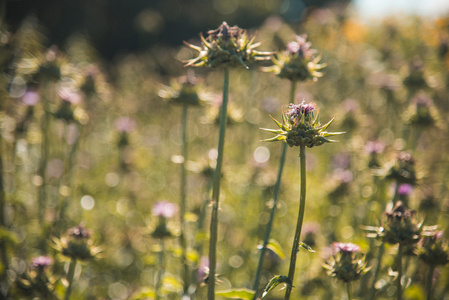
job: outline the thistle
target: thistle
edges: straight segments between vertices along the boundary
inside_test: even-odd
[[[314,103],[306,103],[303,101],[300,105],[290,104],[287,111],[283,113],[283,123],[278,122],[276,119],[272,118],[281,129],[263,129],[263,130],[278,134],[275,137],[264,140],[269,142],[276,141],[285,141],[290,147],[297,146],[313,147],[322,145],[329,142],[335,142],[327,137],[342,134],[345,132],[327,132],[326,130],[334,119],[323,125],[320,124],[319,119],[319,113],[314,113],[318,110]]]
[[[255,35],[248,36],[246,30],[242,29],[237,26],[231,27],[224,21],[217,29],[208,31],[208,35],[205,39],[201,33],[200,35],[202,46],[197,46],[184,42],[188,47],[199,52],[197,57],[187,61],[185,66],[204,67],[210,67],[214,68],[223,67],[231,67],[242,66],[247,69],[249,64],[258,61],[269,60],[272,52],[263,52],[254,50],[261,44],[255,43]]]
[[[194,72],[190,72],[185,76],[181,77],[171,82],[170,86],[165,87],[158,92],[159,97],[170,102],[170,103],[186,105],[191,106],[195,106],[202,105],[203,102],[205,102],[205,97],[200,91],[197,77],[192,73]]]
[[[350,243],[333,243],[333,249],[334,253],[329,259],[327,263],[323,266],[327,271],[328,275],[336,278],[343,281],[346,285],[347,289],[348,299],[351,300],[352,298],[352,293],[350,283],[358,279],[363,275],[368,272],[370,268],[366,266],[365,260],[363,256],[359,255],[360,248],[358,245]]]
[[[300,36],[296,36],[296,41],[293,41],[287,44],[286,50],[277,53],[271,59],[274,65],[269,67],[264,68],[264,71],[274,73],[279,77],[288,79],[293,82],[300,81],[306,81],[307,79],[311,79],[315,81],[324,75],[321,71],[327,64],[320,64],[321,56],[316,56],[316,50],[311,48],[311,43],[306,41],[307,35],[302,35]]]
[[[391,179],[395,180],[397,184],[409,184],[413,186],[417,185],[417,176],[415,168],[415,161],[411,154],[407,152],[401,152],[397,157],[395,161],[389,168],[385,177],[387,179]]]

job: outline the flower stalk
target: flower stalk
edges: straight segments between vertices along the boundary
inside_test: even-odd
[[[291,283],[293,282],[295,271],[296,264],[297,254],[299,250],[301,230],[302,228],[304,216],[306,195],[306,166],[305,145],[301,143],[299,152],[300,162],[300,201],[299,210],[296,228],[292,249],[289,269],[288,276]],[[291,285],[287,285],[285,294],[284,299],[286,300],[290,299],[291,294],[293,286]]]
[[[70,261],[70,263],[67,276],[68,285],[64,298],[65,300],[69,300],[70,299],[70,295],[72,291],[73,282],[77,260],[75,257],[72,257]]]
[[[216,265],[217,261],[216,257],[217,247],[218,223],[218,212],[219,204],[220,184],[221,172],[223,160],[224,145],[226,128],[227,110],[229,95],[229,82],[230,72],[228,68],[224,68],[223,99],[220,114],[220,121],[217,162],[213,180],[212,205],[212,209],[210,231],[209,260],[209,272],[208,295],[208,299],[215,299],[215,281]]]
[[[181,180],[180,203],[180,220],[181,226],[180,237],[180,243],[182,252],[181,255],[181,261],[183,268],[182,274],[184,287],[184,294],[188,293],[189,283],[189,268],[187,263],[186,254],[187,250],[186,239],[184,230],[185,226],[186,200],[186,196],[187,192],[186,190],[187,184],[186,185],[187,177],[186,172],[187,150],[187,127],[188,105],[184,103],[182,111],[182,153],[183,159],[181,165]]]

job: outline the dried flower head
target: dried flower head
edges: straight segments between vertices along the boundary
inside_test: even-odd
[[[184,42],[187,46],[199,52],[199,55],[195,58],[188,61],[185,66],[204,67],[231,67],[242,66],[247,68],[250,63],[257,61],[266,60],[270,59],[271,52],[262,52],[254,50],[261,44],[255,42],[255,35],[248,37],[246,30],[242,29],[237,26],[230,27],[226,22],[223,22],[217,29],[208,31],[208,35],[205,39],[201,33],[200,36],[202,42],[202,46],[197,46]]]
[[[275,137],[264,141],[285,141],[290,146],[298,146],[302,145],[308,147],[319,146],[327,142],[335,142],[326,137],[342,134],[344,132],[327,132],[325,131],[333,121],[333,119],[324,125],[320,125],[318,110],[314,103],[305,103],[304,101],[299,105],[290,104],[287,111],[283,113],[283,124],[272,118],[281,129],[262,129],[277,134]]]
[[[358,245],[350,243],[339,243],[335,242],[333,245],[333,254],[328,261],[324,266],[329,276],[335,277],[347,283],[358,279],[367,272],[371,269],[366,267],[366,263],[363,255],[359,255],[360,248]]]
[[[429,265],[446,265],[449,261],[449,246],[448,242],[444,237],[444,231],[435,231],[425,232],[424,231],[423,236],[418,245],[417,253],[419,258]]]
[[[311,79],[315,81],[324,75],[320,71],[327,65],[323,64],[319,64],[321,57],[316,55],[316,50],[311,48],[311,43],[306,41],[308,35],[302,35],[300,36],[296,36],[296,40],[288,43],[286,48],[283,52],[279,52],[271,58],[274,65],[263,69],[265,70],[263,71],[275,73],[278,77],[288,79],[292,81],[306,81],[307,79]]]

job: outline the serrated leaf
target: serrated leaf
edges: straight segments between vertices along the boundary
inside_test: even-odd
[[[299,247],[304,249],[310,252],[314,253],[315,251],[308,245],[302,242],[300,242],[299,245]]]
[[[255,291],[248,289],[235,289],[233,290],[228,290],[218,291],[214,294],[221,296],[233,299],[251,300],[254,298],[255,292]]]
[[[273,277],[267,285],[264,290],[262,297],[263,298],[272,290],[277,286],[282,283],[284,283],[290,286],[291,286],[291,282],[289,278],[286,276],[280,275],[276,275],[278,276]]]
[[[268,245],[267,243],[267,248],[274,252],[277,256],[278,255],[283,261],[286,257],[282,247],[279,242],[273,239],[270,239]]]

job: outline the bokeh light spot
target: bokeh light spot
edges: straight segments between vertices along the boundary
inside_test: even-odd
[[[260,163],[264,163],[268,161],[270,157],[270,153],[269,149],[263,146],[259,146],[261,147],[256,148],[254,152],[253,156],[256,162]]]
[[[93,197],[89,195],[86,195],[82,197],[80,203],[81,203],[81,207],[85,210],[91,210],[94,206],[95,205],[95,201]]]

